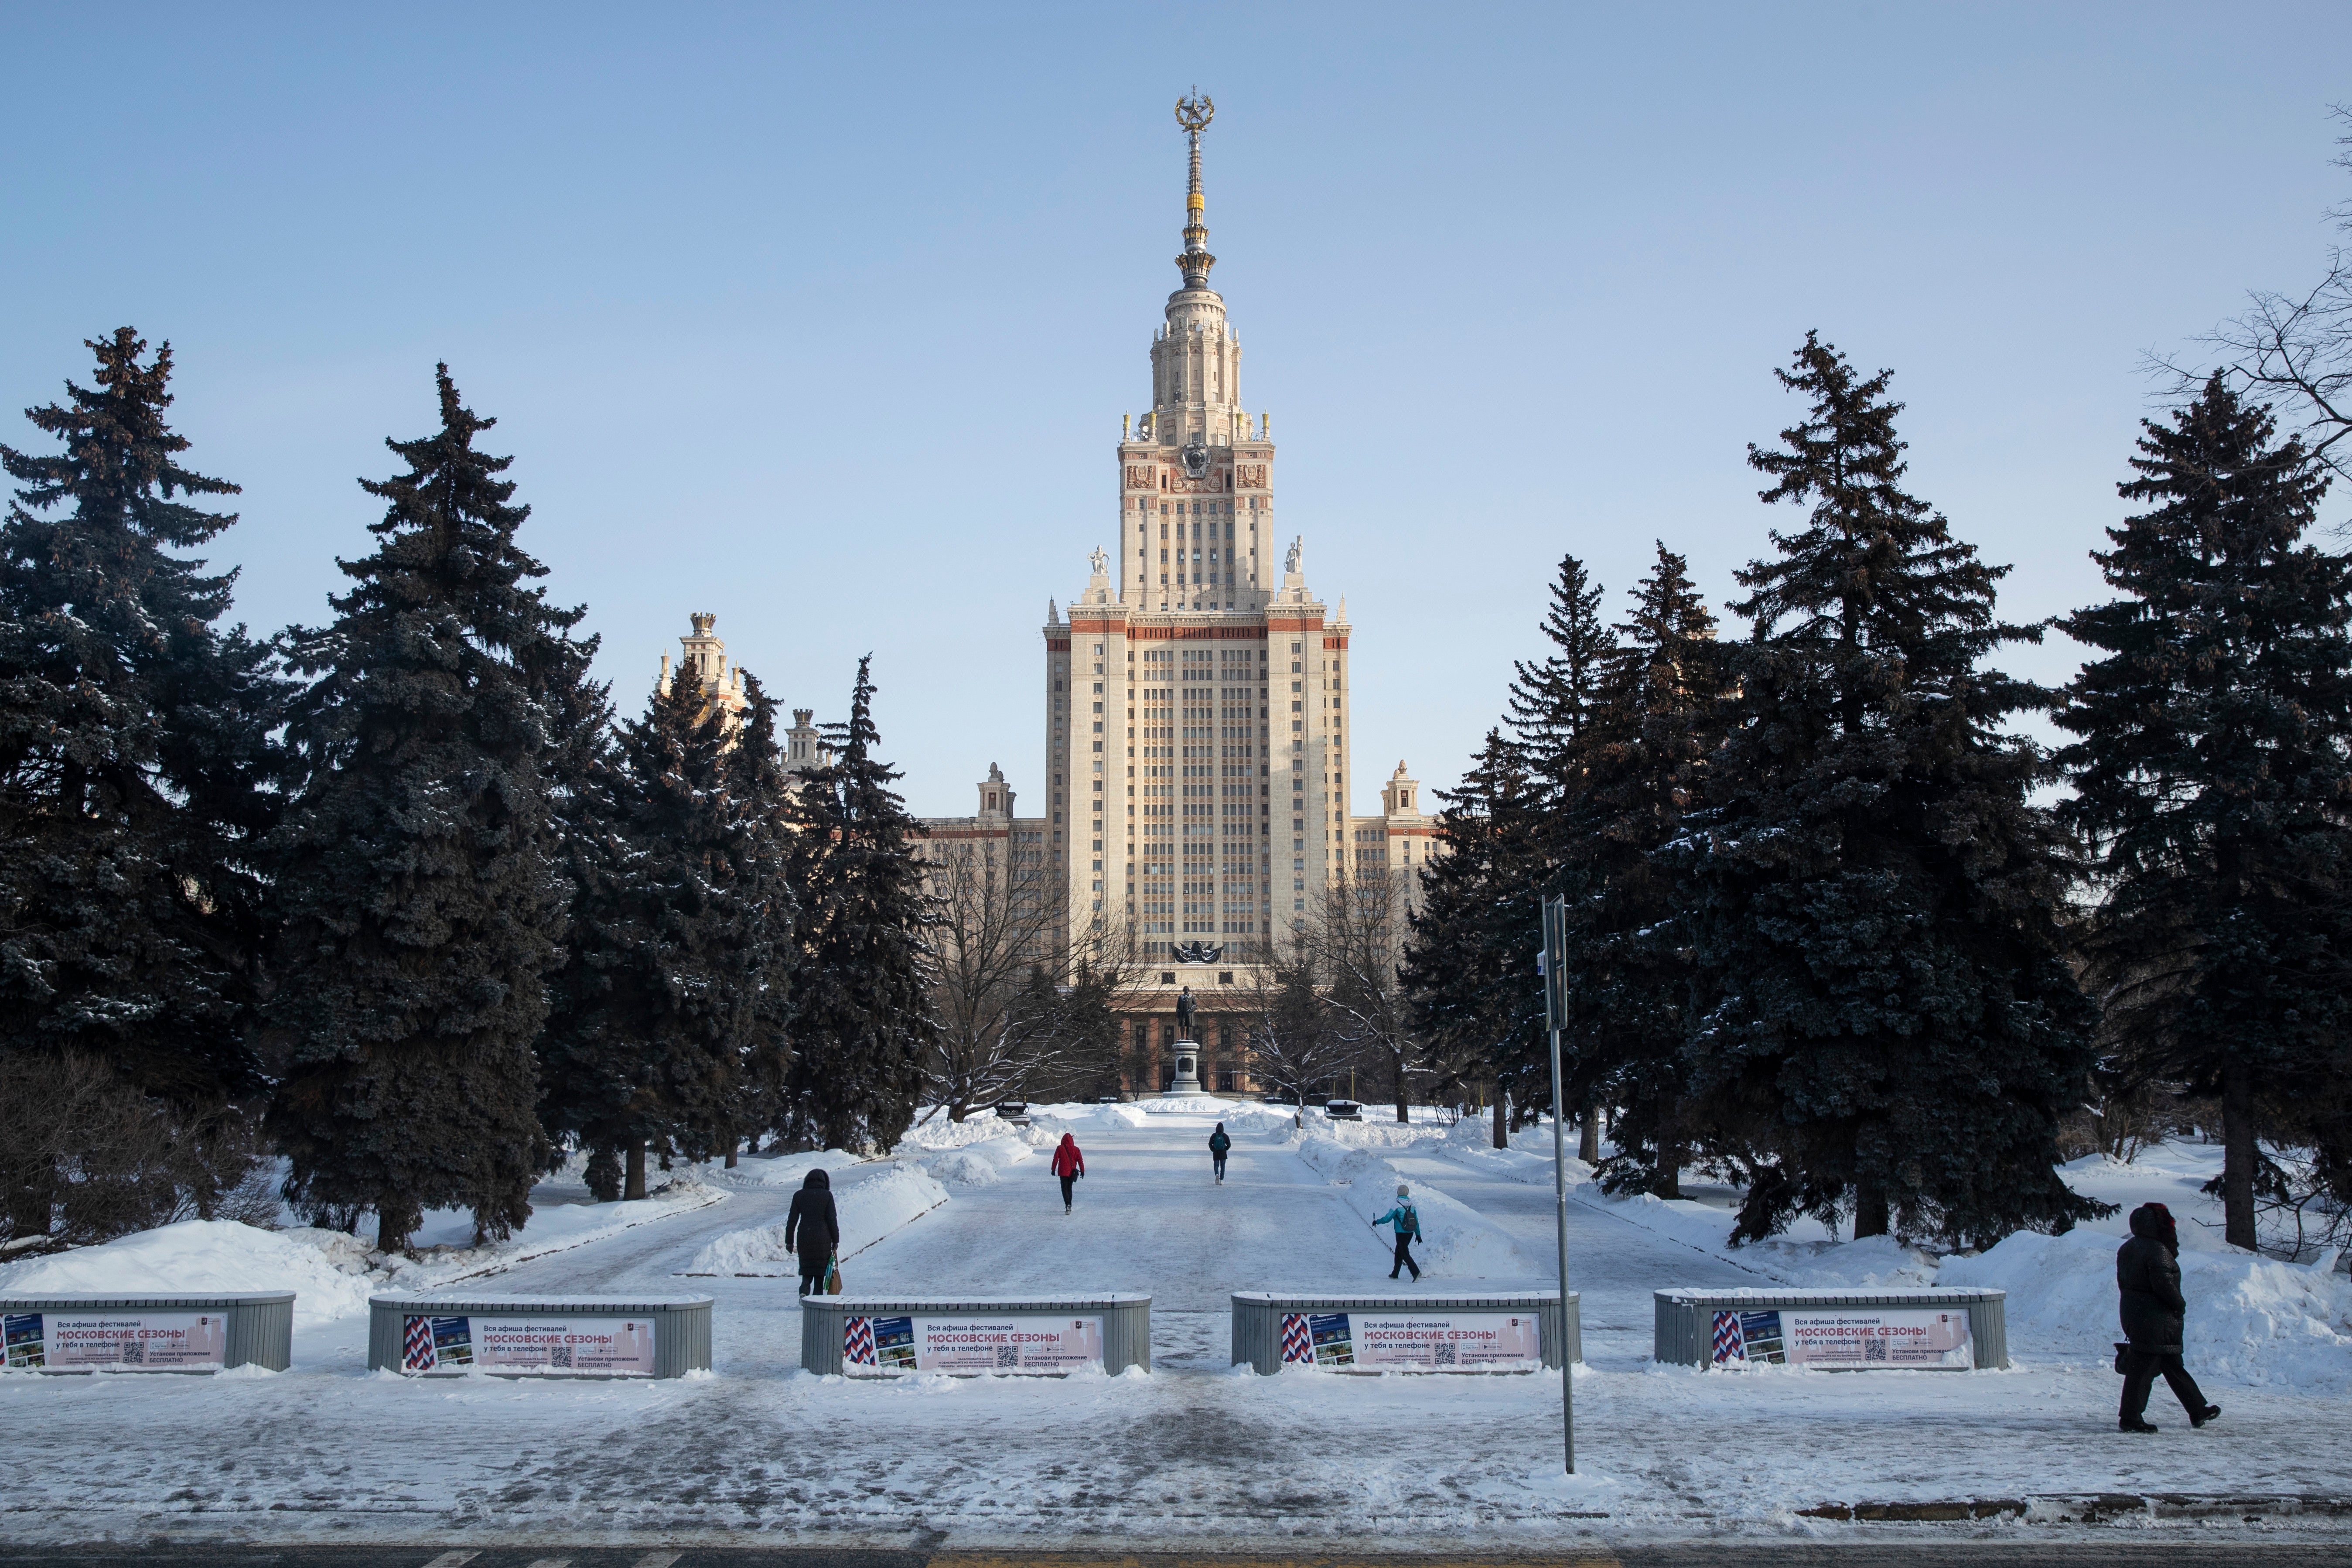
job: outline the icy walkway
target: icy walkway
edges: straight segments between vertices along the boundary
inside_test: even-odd
[[[2116,1379],[2092,1363],[1985,1373],[1706,1374],[1647,1365],[1648,1291],[1658,1285],[1747,1281],[1735,1267],[1594,1210],[1571,1208],[1571,1279],[1585,1294],[1591,1373],[1577,1379],[1580,1477],[1557,1476],[1559,1384],[1551,1378],[1355,1378],[1307,1372],[1270,1378],[1224,1369],[1226,1290],[1282,1283],[1385,1288],[1386,1247],[1285,1143],[1239,1128],[1229,1184],[1210,1184],[1204,1117],[1097,1118],[1079,1127],[1091,1173],[1066,1219],[1043,1160],[1024,1161],[848,1261],[851,1288],[944,1292],[1126,1288],[1155,1295],[1156,1373],[1047,1381],[911,1378],[878,1384],[797,1374],[798,1318],[791,1280],[677,1277],[719,1231],[774,1222],[790,1192],[739,1192],[727,1203],[521,1266],[488,1287],[504,1292],[709,1289],[718,1299],[716,1377],[653,1384],[458,1380],[423,1384],[363,1373],[363,1318],[299,1334],[291,1373],[229,1378],[0,1378],[0,1417],[15,1438],[0,1542],[190,1539],[622,1542],[763,1537],[823,1542],[1125,1547],[1355,1544],[1462,1553],[1732,1532],[1851,1539],[1874,1528],[1797,1517],[1820,1504],[2114,1493],[2352,1496],[2352,1415],[2341,1399],[2216,1386],[2224,1422],[2195,1435],[2159,1403],[2160,1436],[2128,1439],[2112,1429]],[[1439,1186],[1510,1231],[1527,1258],[1550,1259],[1549,1190],[1488,1179],[1426,1152],[1388,1152],[1417,1182]],[[2236,1519],[2135,1529],[2135,1536],[2245,1532]],[[2049,1540],[2056,1526],[1992,1524],[1925,1528]],[[2343,1532],[2342,1521],[2315,1520],[2293,1534]]]

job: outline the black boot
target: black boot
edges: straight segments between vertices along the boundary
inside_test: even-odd
[[[2118,1423],[2119,1430],[2127,1433],[2154,1433],[2160,1429],[2139,1416],[2127,1415],[2120,1417]]]
[[[2221,1412],[2218,1405],[2208,1404],[2200,1412],[2190,1415],[2190,1423],[2193,1427],[2199,1428],[2218,1417]]]

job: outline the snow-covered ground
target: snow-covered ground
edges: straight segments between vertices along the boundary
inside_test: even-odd
[[[236,1379],[0,1376],[0,1417],[18,1437],[3,1533],[10,1541],[192,1539],[719,1539],[1134,1547],[1348,1543],[1464,1553],[1706,1534],[1845,1539],[1882,1527],[1826,1521],[1798,1511],[1837,1503],[2133,1495],[2352,1497],[2351,1346],[2336,1276],[2197,1247],[2187,1258],[2194,1367],[2226,1415],[2192,1434],[2158,1390],[2154,1438],[2115,1432],[2110,1238],[2017,1238],[1979,1258],[1942,1259],[1819,1237],[1732,1253],[1719,1205],[1606,1200],[1581,1180],[1570,1208],[1570,1273],[1581,1296],[1587,1364],[1575,1378],[1580,1475],[1558,1475],[1559,1387],[1554,1377],[1259,1376],[1228,1367],[1230,1290],[1274,1288],[1389,1289],[1387,1240],[1364,1223],[1407,1180],[1423,1214],[1479,1238],[1423,1279],[1421,1293],[1542,1286],[1556,1267],[1548,1130],[1510,1152],[1481,1148],[1479,1128],[1342,1122],[1214,1103],[1036,1107],[1032,1130],[962,1123],[866,1172],[836,1156],[807,1157],[774,1183],[732,1173],[725,1197],[512,1265],[467,1289],[516,1294],[707,1290],[716,1297],[716,1376],[653,1384],[458,1380],[427,1385],[365,1373],[363,1315],[306,1319],[289,1373]],[[919,1293],[1150,1291],[1155,1371],[1045,1381],[917,1377],[877,1384],[797,1373],[798,1314],[791,1279],[681,1278],[720,1238],[776,1225],[810,1165],[828,1168],[839,1192],[932,1184],[948,1197],[910,1221],[886,1205],[848,1227],[856,1290]],[[1706,1373],[1650,1363],[1651,1291],[1895,1276],[1959,1279],[1973,1271],[2011,1288],[2012,1371],[1977,1373]],[[2324,1519],[2249,1527],[2241,1508],[2226,1521],[2140,1521],[2134,1534],[2210,1536],[2273,1528],[2338,1540],[2345,1526]],[[1039,1146],[1074,1133],[1089,1169],[1067,1216]],[[2087,1186],[2203,1179],[2160,1166],[2069,1172]],[[1213,1184],[1205,1140],[1220,1116],[1235,1140],[1228,1182]],[[1989,1522],[1932,1529],[2043,1539],[2057,1525]],[[149,1243],[155,1289],[173,1265]]]

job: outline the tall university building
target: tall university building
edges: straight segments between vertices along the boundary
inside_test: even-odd
[[[1199,141],[1211,111],[1205,100],[1179,106],[1191,150],[1181,278],[1150,342],[1151,410],[1123,426],[1118,451],[1117,557],[1096,547],[1087,587],[1064,617],[1051,600],[1042,633],[1045,749],[1035,816],[1014,816],[1014,790],[992,763],[971,816],[924,820],[940,849],[960,843],[1052,879],[1074,922],[1135,932],[1162,983],[1132,1026],[1139,1048],[1172,1040],[1174,997],[1188,986],[1202,1009],[1211,1087],[1240,1088],[1235,1055],[1215,1037],[1219,992],[1233,993],[1234,966],[1257,961],[1284,921],[1307,918],[1314,893],[1349,879],[1397,875],[1417,902],[1417,872],[1435,848],[1434,826],[1402,762],[1382,786],[1380,816],[1349,815],[1352,631],[1343,597],[1335,615],[1307,585],[1302,536],[1281,537],[1268,418],[1244,413],[1240,386],[1242,347],[1211,278]],[[723,700],[725,652],[701,616],[681,658]],[[790,741],[812,746],[808,714],[798,711]]]
[[[1307,586],[1301,537],[1283,542],[1276,503],[1276,450],[1265,416],[1253,422],[1242,405],[1240,342],[1211,279],[1199,143],[1206,107],[1187,114],[1190,171],[1181,279],[1150,344],[1151,406],[1118,446],[1117,572],[1099,548],[1086,594],[1044,627],[1046,809],[1036,823],[1075,918],[1101,914],[1149,938],[1211,942],[1253,956],[1283,918],[1307,913],[1310,889],[1362,868],[1415,866],[1428,855],[1433,826],[1401,763],[1377,818],[1349,816],[1351,633],[1343,599],[1336,616]]]

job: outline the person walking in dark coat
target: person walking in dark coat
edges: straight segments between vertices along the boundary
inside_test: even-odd
[[[1050,1173],[1059,1179],[1066,1215],[1070,1213],[1074,1183],[1085,1175],[1084,1160],[1072,1134],[1065,1133],[1052,1158]]]
[[[801,1296],[821,1293],[825,1276],[838,1248],[841,1234],[835,1200],[829,1190],[829,1176],[822,1169],[809,1172],[802,1189],[793,1194],[786,1222],[784,1244],[787,1254],[797,1252]]]
[[[1231,1146],[1231,1140],[1221,1121],[1208,1140],[1208,1146],[1213,1157],[1213,1166],[1216,1183],[1221,1185],[1224,1178],[1227,1158]]]
[[[2178,1235],[2174,1220],[2164,1205],[2150,1203],[2135,1209],[2128,1217],[2132,1237],[2120,1247],[2116,1259],[2121,1325],[2130,1343],[2120,1358],[2126,1375],[2119,1416],[2120,1430],[2142,1434],[2158,1430],[2144,1417],[2155,1376],[2159,1372],[2189,1416],[2192,1426],[2200,1427],[2221,1414],[2218,1405],[2209,1405],[2184,1365],[2185,1300],[2181,1292]]]

